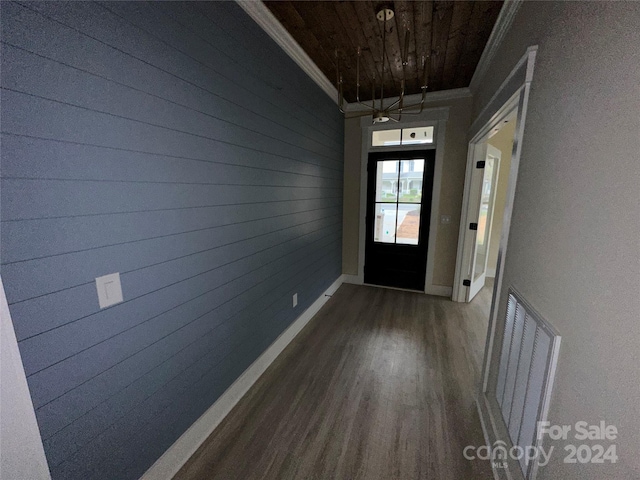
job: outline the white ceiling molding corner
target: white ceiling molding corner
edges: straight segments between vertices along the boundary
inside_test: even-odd
[[[336,87],[327,78],[291,35],[282,25],[270,11],[261,0],[235,0],[238,4],[303,70],[337,105],[338,99],[338,93]]]
[[[471,92],[475,92],[480,82],[484,77],[487,72],[489,65],[494,57],[513,21],[517,12],[524,0],[505,0],[477,66],[475,70],[469,86]]]

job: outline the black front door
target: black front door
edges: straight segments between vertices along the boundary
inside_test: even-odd
[[[369,155],[368,170],[368,189],[364,278],[365,283],[424,291],[434,167],[435,159],[435,150],[422,151],[373,153]]]

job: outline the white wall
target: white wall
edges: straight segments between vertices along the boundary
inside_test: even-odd
[[[50,478],[49,472],[28,388],[12,322],[10,317],[4,289],[0,278],[0,478],[8,480],[37,480]]]
[[[474,98],[474,117],[480,112],[529,45],[539,45],[528,110],[504,276],[504,286],[513,285],[563,336],[549,419],[552,423],[573,425],[580,420],[595,424],[602,420],[619,428],[618,462],[612,465],[564,464],[564,442],[554,443],[556,450],[548,466],[541,468],[538,479],[640,479],[640,290],[640,2],[571,2],[524,2]],[[499,312],[504,313],[504,287]]]

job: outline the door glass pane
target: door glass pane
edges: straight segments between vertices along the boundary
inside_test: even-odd
[[[372,132],[372,146],[396,146],[401,144],[401,129],[394,129],[392,130],[386,130],[376,131]]]
[[[495,162],[493,158],[488,157],[485,164],[481,193],[480,207],[478,221],[478,228],[476,236],[476,257],[474,269],[474,281],[478,278],[485,272],[486,266],[486,260],[488,253],[490,229],[491,224],[492,206],[495,186],[493,184],[495,179],[494,170]]]
[[[424,165],[424,159],[412,159],[410,160],[402,160],[400,165],[399,192],[399,196],[398,201],[405,203],[421,203],[422,197],[422,189]]]
[[[417,204],[398,204],[397,215],[397,231],[396,242],[399,244],[405,244],[416,245],[418,244],[420,229],[420,217],[421,205]]]
[[[430,126],[428,127],[408,128],[402,129],[402,145],[423,144],[432,144],[433,140],[434,126]]]
[[[395,160],[389,161],[381,161],[377,162],[376,179],[376,202],[397,202],[398,182],[398,175],[399,161]]]
[[[376,203],[375,208],[374,239],[375,242],[388,243],[395,243],[396,216],[397,206],[395,203]]]

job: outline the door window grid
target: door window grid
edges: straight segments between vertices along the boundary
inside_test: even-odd
[[[376,165],[376,177],[374,237],[374,241],[380,243],[418,245],[420,230],[420,219],[424,170],[424,159],[410,159],[408,160],[386,160],[378,161]]]

